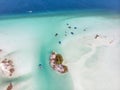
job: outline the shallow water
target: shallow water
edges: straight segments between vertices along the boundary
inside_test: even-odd
[[[52,70],[49,65],[49,56],[53,49],[54,50],[60,52],[61,52],[60,48],[59,47],[58,41],[56,41],[60,38],[55,39],[54,34],[57,32],[62,32],[56,29],[59,27],[57,27],[61,21],[62,20],[61,17],[42,17],[44,18],[38,17],[36,18],[32,17],[34,18],[13,19],[15,18],[8,20],[4,20],[0,21],[0,26],[1,42],[1,48],[9,53],[12,52],[17,51],[17,52],[10,55],[11,57],[15,58],[14,62],[16,63],[16,67],[18,68],[17,74],[14,80],[12,80],[12,78],[1,79],[1,85],[4,84],[5,86],[1,86],[1,88],[3,88],[10,82],[11,82],[16,85],[13,87],[18,87],[19,90],[21,90],[22,89],[18,86],[25,82],[27,82],[29,83],[22,86],[27,88],[23,90],[33,90],[32,87],[35,90],[41,89],[44,90],[68,90],[72,90],[72,82],[69,73],[67,74],[61,75]],[[29,88],[27,87],[28,85],[30,86],[29,82],[34,84],[33,85],[33,86]],[[38,66],[39,62],[40,63],[42,64],[42,67],[41,70]],[[27,80],[32,79],[32,81],[29,81]],[[63,87],[63,84],[65,84],[65,87]],[[8,45],[9,42],[9,47]],[[26,75],[28,76],[23,76]],[[29,77],[28,79],[26,78]],[[8,80],[7,82],[5,81]]]
[[[10,82],[12,82],[15,89],[18,90],[77,90],[79,89],[74,89],[74,84],[73,79],[74,79],[69,72],[65,74],[61,75],[61,74],[56,72],[50,68],[49,63],[49,56],[52,50],[54,50],[61,54],[66,58],[65,62],[77,62],[78,59],[76,57],[83,55],[87,53],[92,50],[90,48],[84,47],[84,44],[80,46],[75,46],[77,47],[71,46],[75,48],[70,48],[70,44],[67,47],[70,49],[68,51],[64,51],[64,42],[66,42],[70,43],[71,37],[72,39],[73,37],[78,35],[83,36],[88,35],[92,33],[93,34],[104,32],[116,30],[117,31],[119,31],[119,27],[120,21],[119,15],[107,15],[109,14],[103,15],[105,14],[97,15],[88,15],[84,17],[82,13],[82,15],[78,13],[79,14],[65,15],[57,15],[41,17],[42,16],[33,17],[21,18],[15,18],[4,19],[0,20],[0,48],[4,50],[4,54],[6,55],[9,53],[11,53],[9,56],[12,57],[16,67],[16,75],[11,78],[4,77],[1,75],[2,78],[0,80],[0,86],[1,90],[7,87],[8,86]],[[92,65],[96,64],[95,61],[90,59],[89,61],[84,64],[88,67]],[[82,78],[83,82],[83,86],[87,85],[90,87],[87,82],[87,84],[85,83],[86,79]],[[40,62],[42,64],[42,68],[41,69],[37,66]],[[92,89],[83,87],[84,89],[81,90],[94,90],[96,89]],[[59,36],[55,37],[55,35],[57,32]],[[76,51],[79,49],[84,52],[82,52]],[[75,55],[74,56],[74,52],[79,52]],[[72,36],[71,32],[75,32]],[[68,26],[72,26],[69,29]],[[74,27],[78,27],[75,30]],[[61,44],[59,44],[59,41],[61,41]],[[1,55],[0,57],[4,57],[4,55],[3,56]],[[97,88],[96,90],[101,90]],[[102,71],[99,73],[103,73]],[[117,89],[114,90],[118,90],[118,87]],[[114,23],[111,22],[114,21]],[[64,35],[67,34],[67,36]],[[82,42],[85,43],[85,41]],[[75,60],[72,59],[75,58]],[[70,57],[67,56],[69,55]]]

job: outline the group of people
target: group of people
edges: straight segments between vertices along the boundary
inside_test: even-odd
[[[3,74],[10,76],[12,76],[13,72],[15,71],[14,67],[13,62],[12,60],[5,59],[1,61],[0,64],[0,68]]]

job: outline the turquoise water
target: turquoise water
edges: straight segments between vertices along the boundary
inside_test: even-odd
[[[31,54],[27,56],[25,56],[26,54],[21,57],[25,58],[24,57],[27,59],[20,62],[24,62],[26,63],[17,67],[20,68],[25,69],[30,68],[30,74],[29,72],[24,75],[18,72],[20,77],[6,78],[0,79],[0,88],[6,87],[8,83],[11,82],[16,86],[18,86],[25,82],[28,83],[22,86],[25,86],[17,89],[18,90],[67,90],[73,90],[74,87],[73,84],[71,76],[69,72],[65,74],[61,74],[56,72],[50,68],[49,63],[49,56],[52,50],[54,50],[58,52],[59,53],[63,54],[62,48],[61,46],[62,42],[61,44],[57,43],[66,39],[65,35],[65,31],[70,31],[66,33],[68,34],[68,38],[73,36],[69,33],[73,31],[73,29],[70,30],[66,27],[69,27],[65,24],[68,23],[75,27],[75,25],[78,29],[74,31],[74,35],[78,35],[78,34],[82,35],[86,34],[82,30],[87,29],[86,33],[88,33],[94,32],[94,31],[98,30],[98,32],[103,32],[107,26],[106,27],[105,25],[103,30],[101,26],[103,22],[104,22],[106,25],[106,21],[103,20],[108,18],[112,20],[113,19],[118,24],[117,18],[119,18],[119,15],[109,15],[103,14],[95,15],[97,14],[91,15],[93,14],[86,15],[86,12],[85,14],[85,18],[83,13],[77,13],[75,14],[74,13],[67,15],[67,14],[44,16],[40,16],[40,15],[28,17],[24,16],[20,16],[16,18],[12,17],[12,18],[5,19],[1,19],[0,22],[0,45],[6,50],[10,51],[11,52],[13,50],[20,49],[21,51],[25,51],[23,49]],[[39,62],[40,63],[42,64],[42,69],[38,68],[38,67]],[[32,79],[32,84],[26,82],[31,79]],[[56,37],[55,38],[55,33],[56,33],[60,34]],[[96,27],[93,28],[95,22]],[[33,63],[29,65],[28,64],[28,63]],[[7,42],[7,46],[3,47],[5,46]],[[17,57],[18,61],[19,63],[19,57],[18,59]],[[102,18],[98,17],[102,16]],[[82,17],[83,19],[80,18]],[[8,47],[10,48],[5,48]],[[21,48],[22,47],[23,47],[25,48]],[[8,49],[11,48],[13,49]],[[85,49],[80,49],[83,50]],[[34,58],[31,57],[33,56]]]
[[[45,90],[49,90],[47,89],[52,90],[72,90],[72,83],[69,73],[64,75],[59,75],[61,74],[57,73],[50,68],[49,63],[49,58],[48,60],[51,51],[54,50],[60,53],[61,53],[60,45],[58,43],[59,37],[56,39],[54,36],[55,33],[57,32],[61,33],[59,32],[63,32],[58,30],[57,30],[59,26],[61,23],[62,19],[56,19],[56,17],[52,17],[54,18],[46,19],[46,22],[44,23],[45,27],[44,25],[44,31],[41,32],[43,32],[42,34],[42,38],[41,36],[39,37],[43,39],[42,40],[40,43],[39,53],[39,57],[40,57],[39,61],[43,66],[43,70],[37,72],[36,76],[38,77],[35,79],[40,80],[36,83],[40,83],[42,84],[38,86],[36,90],[40,89]],[[43,81],[41,81],[41,76],[42,78]],[[38,33],[40,33],[39,30]],[[63,86],[64,85],[66,86]]]
[[[27,74],[26,78],[29,77],[27,80],[23,80],[23,78],[26,76],[17,77],[18,79],[11,80],[13,79],[11,79],[7,82],[5,83],[8,83],[11,81],[15,84],[19,86],[19,83],[25,82],[26,81],[31,78],[33,78],[34,86],[33,84],[34,90],[73,90],[72,81],[70,76],[69,73],[64,74],[62,75],[52,70],[49,65],[49,56],[52,50],[54,50],[60,53],[62,52],[58,43],[58,42],[60,38],[58,36],[57,39],[54,35],[58,32],[62,32],[62,29],[61,31],[57,28],[60,27],[61,23],[64,18],[62,17],[58,17],[54,16],[52,17],[39,17],[14,19],[14,18],[6,20],[1,20],[0,23],[0,32],[4,38],[12,38],[14,42],[15,38],[17,40],[15,41],[20,40],[16,38],[22,38],[21,40],[20,42],[23,44],[24,44],[24,40],[22,43],[21,41],[24,39],[25,39],[25,42],[29,42],[26,40],[30,39],[34,41],[34,45],[33,50],[34,50],[33,54],[35,57],[35,59],[33,61],[33,65],[31,65],[31,74]],[[42,69],[40,69],[39,70],[38,65],[40,62],[42,65]],[[1,82],[1,83],[5,84],[4,80],[3,78]],[[22,66],[22,67],[27,68],[26,66]],[[8,40],[10,39],[6,39],[4,40]],[[27,90],[26,88],[23,90]],[[12,42],[11,40],[10,44]],[[27,60],[28,62],[30,61],[28,60]],[[24,37],[23,39],[22,37]],[[31,75],[32,73],[32,77]]]

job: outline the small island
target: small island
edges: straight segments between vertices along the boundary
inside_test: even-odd
[[[57,53],[53,51],[50,56],[50,66],[56,71],[61,72],[59,73],[64,73],[68,72],[68,70],[67,66],[66,66],[62,64],[63,62],[63,58],[61,54],[57,54]]]

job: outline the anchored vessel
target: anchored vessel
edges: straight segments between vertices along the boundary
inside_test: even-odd
[[[57,53],[53,51],[50,56],[50,66],[56,71],[61,72],[59,73],[64,73],[68,72],[68,70],[67,66],[66,66],[62,64],[63,62],[63,58],[61,54],[57,54]]]

